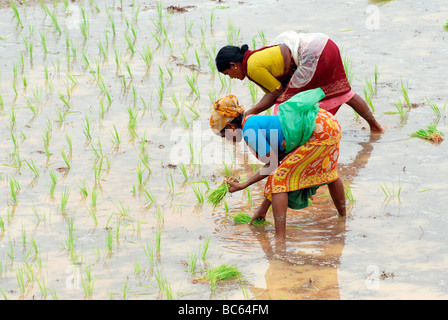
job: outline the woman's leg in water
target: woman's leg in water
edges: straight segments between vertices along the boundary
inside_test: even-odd
[[[376,120],[371,111],[369,107],[362,97],[361,97],[357,94],[356,94],[346,103],[350,106],[364,119],[368,122],[371,131],[373,132],[384,133],[385,131],[381,126]]]

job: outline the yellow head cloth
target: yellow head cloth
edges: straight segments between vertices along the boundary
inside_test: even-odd
[[[211,128],[214,133],[219,135],[222,130],[226,127],[227,123],[244,113],[244,106],[238,104],[238,100],[236,96],[232,95],[228,95],[216,101],[213,105],[213,109],[212,113],[210,117],[210,124]]]

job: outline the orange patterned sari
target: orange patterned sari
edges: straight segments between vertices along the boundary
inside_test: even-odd
[[[320,108],[316,120],[316,127],[310,139],[304,144],[291,151],[281,162],[278,167],[268,178],[264,191],[265,196],[270,200],[272,193],[290,192],[311,187],[327,184],[338,179],[337,165],[341,133],[340,125],[332,114]]]

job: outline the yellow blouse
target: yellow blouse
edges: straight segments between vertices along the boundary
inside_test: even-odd
[[[281,83],[274,77],[284,74],[285,70],[283,57],[281,53],[280,46],[274,46],[254,53],[247,59],[247,75],[257,83],[265,93],[272,92],[282,87]]]

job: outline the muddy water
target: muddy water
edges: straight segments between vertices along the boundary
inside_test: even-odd
[[[394,1],[378,3],[363,1],[300,1],[276,1],[231,1],[161,2],[163,8],[182,5],[185,10],[170,15],[163,9],[162,22],[167,36],[157,31],[157,6],[152,2],[135,0],[135,6],[97,0],[98,10],[88,1],[72,2],[67,11],[61,2],[56,9],[61,35],[39,5],[18,8],[23,26],[19,26],[10,8],[1,8],[0,57],[0,91],[3,103],[0,113],[1,180],[0,281],[1,294],[10,299],[81,299],[85,298],[102,299],[225,299],[356,299],[447,298],[445,201],[446,197],[446,142],[437,145],[408,135],[436,121],[441,132],[448,132],[444,113],[439,120],[426,102],[426,98],[442,107],[447,100],[447,33],[443,28],[448,7],[443,1]],[[247,179],[258,164],[241,146],[223,145],[220,139],[210,136],[207,120],[211,101],[229,92],[236,94],[243,105],[250,106],[252,99],[247,82],[222,80],[210,69],[208,53],[228,43],[229,24],[239,31],[238,43],[262,45],[259,32],[269,41],[286,29],[328,33],[352,62],[353,89],[362,95],[366,77],[373,78],[375,64],[378,68],[378,82],[373,100],[375,115],[388,131],[374,138],[347,105],[336,114],[343,128],[339,172],[354,194],[347,219],[337,218],[326,188],[321,188],[308,209],[288,212],[288,233],[286,247],[278,247],[272,239],[274,226],[250,227],[235,224],[230,216],[238,211],[254,212],[262,199],[262,184],[227,198],[228,210],[222,205],[214,209],[196,198],[192,185],[204,193],[218,185],[225,175],[224,161],[232,175]],[[207,268],[225,263],[239,266],[243,279],[218,283],[215,290],[199,279]],[[407,84],[413,107],[404,121],[395,112],[401,79]],[[194,273],[188,272],[189,258],[210,239],[206,260],[199,259]],[[151,66],[148,70],[140,54],[148,44],[153,54]],[[83,17],[81,7],[88,16],[89,32],[85,40],[80,28]],[[50,193],[50,170],[54,170],[58,180],[53,197]],[[192,91],[185,78],[197,75],[198,95]],[[21,188],[15,201],[9,185],[15,178]],[[65,211],[61,209],[63,190],[71,190]],[[25,161],[33,160],[40,173],[37,178]],[[51,136],[47,152],[42,138],[50,127]],[[89,269],[94,289],[90,295],[83,285],[88,284]],[[93,187],[100,192],[96,205],[91,204]],[[85,182],[89,195],[83,197],[78,186]],[[114,125],[120,137],[120,144],[113,143]],[[62,158],[61,149],[70,157],[70,169]],[[44,54],[41,33],[46,36],[48,54]],[[136,50],[132,55],[125,34],[132,40]],[[102,77],[111,102],[99,86]],[[137,114],[134,132],[129,114]],[[59,96],[70,97],[69,109]],[[154,259],[148,259],[149,248],[154,252]],[[67,113],[61,123],[58,112]],[[73,141],[71,153],[66,135]],[[184,163],[188,180],[180,170]],[[286,15],[293,7],[297,15]],[[172,97],[180,102],[179,112]],[[144,189],[154,197],[146,198]],[[382,192],[385,185],[391,193]],[[94,172],[101,165],[100,175]],[[156,38],[163,39],[159,47]]]

